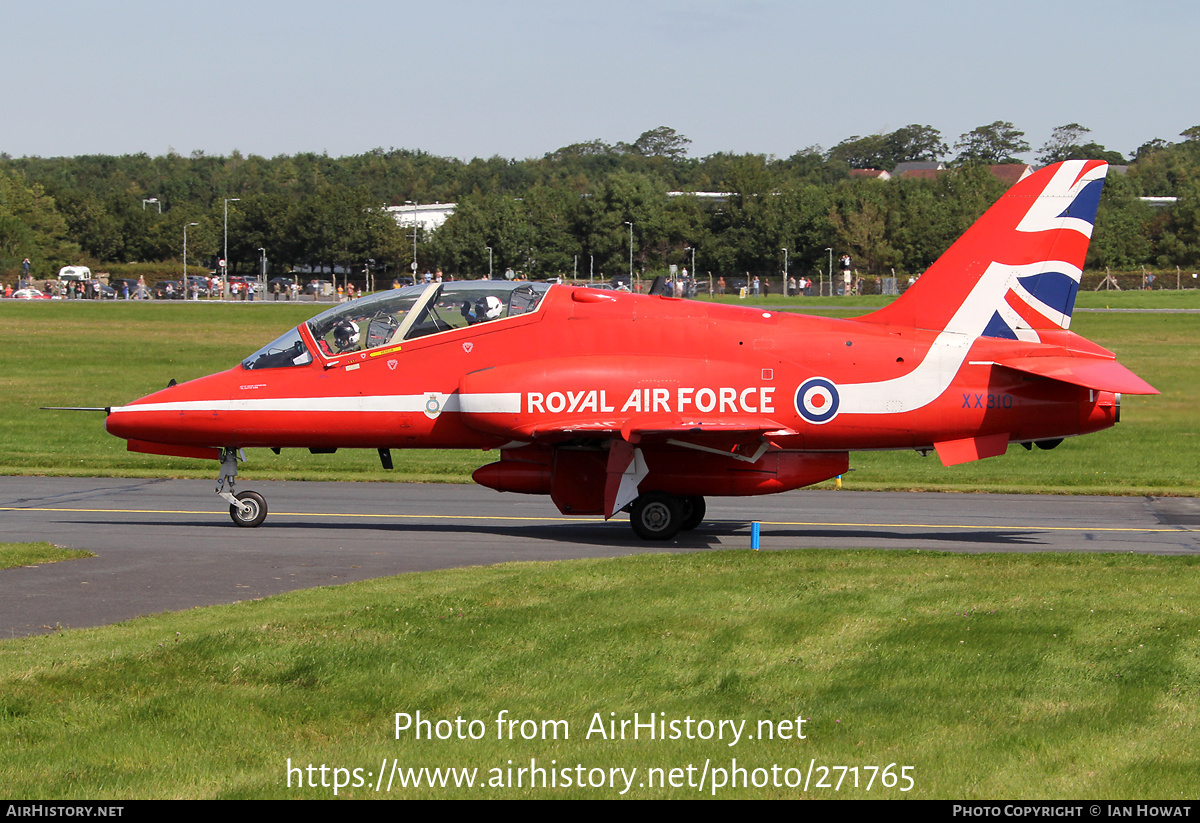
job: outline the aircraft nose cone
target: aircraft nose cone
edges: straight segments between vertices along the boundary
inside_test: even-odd
[[[115,436],[130,440],[199,446],[221,446],[230,444],[231,432],[222,431],[224,413],[216,406],[221,403],[228,405],[230,380],[227,372],[164,388],[123,406],[113,407],[105,422],[106,430]]]

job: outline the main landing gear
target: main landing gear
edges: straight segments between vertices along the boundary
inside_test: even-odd
[[[246,459],[239,449],[226,448],[221,451],[221,465],[215,493],[230,503],[230,516],[234,523],[240,527],[251,528],[259,526],[266,518],[268,511],[265,499],[259,494],[252,491],[234,492],[235,480],[237,473],[237,461]]]
[[[689,531],[696,528],[703,520],[706,512],[706,506],[703,496],[685,496],[675,495],[663,492],[652,491],[640,494],[630,505],[630,524],[639,537],[649,540],[667,540],[673,537],[680,531]]]

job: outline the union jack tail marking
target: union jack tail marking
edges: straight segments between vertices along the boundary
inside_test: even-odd
[[[1101,161],[1067,161],[1041,170],[1016,184],[934,263],[902,297],[889,306],[862,319],[867,321],[963,334],[972,338],[982,336],[1039,342],[1038,330],[1068,329],[1108,165]]]

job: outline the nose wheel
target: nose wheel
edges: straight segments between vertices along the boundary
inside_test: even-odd
[[[221,467],[218,478],[216,493],[230,504],[229,512],[232,520],[238,527],[253,528],[262,524],[267,516],[268,510],[265,499],[255,491],[244,491],[236,494],[234,490],[238,460],[244,461],[244,454],[239,449],[224,448],[221,454]]]
[[[234,495],[239,504],[231,504],[229,508],[230,516],[234,523],[240,527],[251,528],[259,526],[266,518],[268,510],[265,500],[260,494],[252,491],[244,491]]]

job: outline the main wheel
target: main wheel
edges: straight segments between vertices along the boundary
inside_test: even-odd
[[[682,501],[683,515],[681,530],[685,531],[689,531],[694,529],[700,525],[704,518],[706,513],[706,504],[703,496],[692,495],[690,496],[685,496]]]
[[[268,511],[265,499],[258,493],[251,491],[245,491],[234,495],[238,500],[249,507],[249,511],[244,511],[236,505],[230,505],[230,516],[234,523],[240,527],[251,528],[259,526],[266,518]]]
[[[679,497],[662,492],[648,492],[642,494],[634,501],[631,514],[631,526],[640,538],[651,540],[666,540],[676,535],[680,530],[684,521],[683,502]]]

